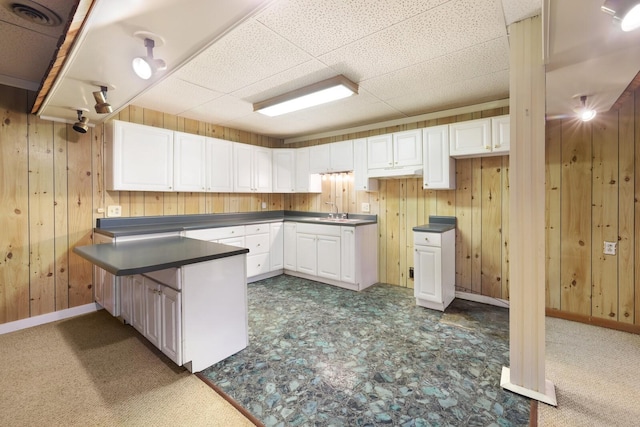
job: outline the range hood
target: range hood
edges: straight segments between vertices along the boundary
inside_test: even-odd
[[[368,172],[368,178],[387,179],[419,178],[423,176],[423,167],[414,166],[412,167],[389,168],[387,169],[370,169]]]

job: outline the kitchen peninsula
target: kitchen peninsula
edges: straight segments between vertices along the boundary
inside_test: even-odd
[[[99,244],[74,248],[74,252],[94,263],[94,289],[96,301],[115,316],[121,316],[178,365],[184,365],[190,372],[196,372],[214,364],[245,348],[248,344],[248,324],[246,278],[246,254],[249,249],[175,236],[160,235],[137,240]]]

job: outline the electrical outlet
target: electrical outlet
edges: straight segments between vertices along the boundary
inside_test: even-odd
[[[415,268],[411,267],[409,269],[409,278],[412,279],[414,278],[414,269]]]
[[[610,242],[604,241],[604,246],[603,253],[607,255],[616,255],[616,249],[617,243],[615,242]]]
[[[262,202],[261,204],[261,208],[264,209],[268,208],[267,207],[267,203],[266,202]]]
[[[369,203],[365,203],[363,202],[361,206],[362,213],[363,212],[370,212],[370,205]]]
[[[121,217],[122,213],[122,211],[121,206],[117,205],[111,205],[107,206],[107,217]]]

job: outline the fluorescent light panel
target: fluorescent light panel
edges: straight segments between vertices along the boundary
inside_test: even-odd
[[[254,110],[262,114],[272,117],[311,107],[345,98],[358,93],[358,85],[352,82],[341,75],[313,84],[273,98],[253,104]]]

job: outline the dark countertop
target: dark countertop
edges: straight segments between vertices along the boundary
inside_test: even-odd
[[[429,222],[430,223],[413,227],[413,231],[422,232],[442,233],[456,228],[456,217],[442,216],[429,216]]]
[[[99,244],[79,247],[75,247],[73,251],[94,264],[117,276],[139,274],[159,270],[248,253],[249,249],[182,237],[165,237],[126,242]]]
[[[343,226],[356,226],[377,223],[377,215],[347,214],[348,220],[329,220],[329,213],[291,211],[268,211],[264,212],[257,212],[226,214],[205,214],[170,216],[142,217],[116,218],[98,218],[95,232],[112,237],[173,232],[202,229],[245,225],[278,221],[291,221]]]

